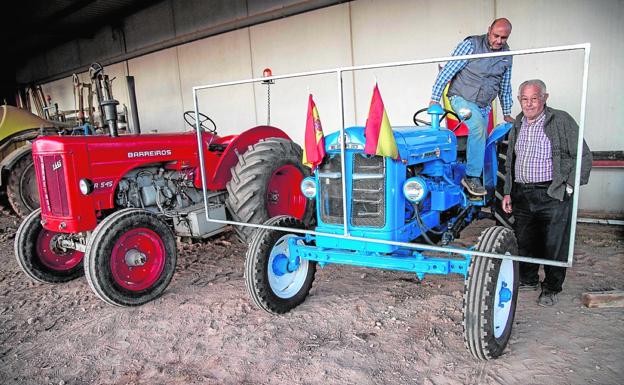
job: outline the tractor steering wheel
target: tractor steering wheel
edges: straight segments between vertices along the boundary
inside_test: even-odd
[[[454,111],[450,110],[444,109],[444,114],[439,117],[439,125],[447,115],[451,115],[455,118],[457,122],[456,126],[451,129],[449,128],[452,132],[456,131],[462,123],[462,121],[458,115]],[[427,121],[418,118],[418,115],[428,110],[428,108],[423,108],[415,112],[413,117],[413,121],[416,126],[425,125],[431,125],[431,121]]]
[[[204,131],[209,132],[215,134],[217,130],[216,125],[213,120],[203,113],[199,112],[198,114],[200,119],[199,122],[199,127]],[[196,128],[195,111],[186,111],[183,115],[185,122],[195,129]],[[209,121],[212,125],[212,128],[204,124]]]

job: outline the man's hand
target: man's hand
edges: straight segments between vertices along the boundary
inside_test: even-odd
[[[511,196],[509,195],[505,195],[502,201],[501,205],[504,212],[508,214],[511,214],[512,210]]]
[[[508,115],[505,115],[503,118],[505,122],[509,123],[513,123],[514,122],[514,118]]]

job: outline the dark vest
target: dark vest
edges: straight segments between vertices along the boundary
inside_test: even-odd
[[[451,85],[448,92],[448,96],[459,95],[468,101],[476,103],[480,107],[484,107],[488,105],[497,97],[504,72],[512,65],[512,56],[500,56],[496,57],[469,60],[468,64],[451,80]],[[478,54],[494,52],[500,52],[491,50],[488,44],[487,35],[466,37],[472,42],[474,50],[473,54]],[[509,51],[509,47],[506,43],[500,51]]]

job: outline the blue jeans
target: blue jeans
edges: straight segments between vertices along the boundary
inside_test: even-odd
[[[463,108],[467,108],[471,111],[472,115],[470,119],[463,122],[468,126],[469,133],[467,143],[467,152],[466,175],[472,177],[480,177],[483,171],[485,151],[485,145],[487,137],[487,133],[488,117],[483,116],[479,108],[475,103],[467,101],[460,96],[455,95],[450,98],[450,102],[453,109],[457,114]]]

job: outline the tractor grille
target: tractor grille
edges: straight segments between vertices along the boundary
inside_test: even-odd
[[[363,154],[355,154],[353,166],[353,179],[351,223],[355,226],[370,227],[383,227],[385,224],[385,181],[384,158],[379,156],[374,156],[370,157]]]
[[[38,155],[39,164],[37,168],[40,174],[41,187],[44,189],[40,193],[41,198],[43,198],[42,203],[50,214],[57,216],[69,216],[69,209],[67,197],[67,185],[65,177],[65,165],[61,156],[57,154],[51,155]]]
[[[351,222],[352,226],[382,228],[385,224],[385,165],[383,157],[375,156],[371,157],[363,154],[354,154],[352,178],[353,179],[351,195],[352,201],[351,206]],[[319,169],[319,182],[321,203],[321,218],[324,223],[333,224],[343,224],[341,165],[340,155],[332,155]]]
[[[319,169],[319,178],[321,205],[321,218],[323,222],[330,224],[343,224],[343,218],[342,191],[341,166],[341,159],[339,154],[328,157],[327,161],[322,164]]]

